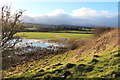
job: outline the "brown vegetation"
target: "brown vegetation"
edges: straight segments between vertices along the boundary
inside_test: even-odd
[[[93,29],[92,30],[96,37],[101,35],[102,34],[106,32],[108,32],[113,28],[109,27],[93,27]]]
[[[118,32],[118,28],[114,28],[114,29],[109,30],[111,31],[107,31],[101,34],[98,35],[101,37],[96,37],[92,39],[89,39],[87,40],[85,45],[80,48],[79,47],[78,53],[77,51],[75,55],[79,56],[78,55],[78,54],[82,55],[80,54],[87,54],[85,53],[89,54],[100,53],[103,51],[107,50],[108,49],[112,49],[116,47],[118,47],[119,43],[118,44],[118,40],[120,33]]]

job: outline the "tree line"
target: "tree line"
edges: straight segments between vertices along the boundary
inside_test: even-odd
[[[71,27],[67,26],[63,26],[59,25],[58,26],[54,26],[46,27],[30,27],[31,28],[37,28],[35,29],[29,29],[29,27],[28,27],[27,27],[23,30],[18,32],[51,32],[64,31],[70,30],[81,31],[91,31],[92,29],[92,27],[79,27],[69,26]]]

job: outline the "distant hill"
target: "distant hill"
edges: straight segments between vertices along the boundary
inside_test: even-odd
[[[54,27],[58,26],[71,27],[94,27],[94,25],[89,26],[85,26],[73,25],[68,25],[62,24],[58,25],[54,25],[42,24],[30,23],[23,23],[24,26],[29,27]]]

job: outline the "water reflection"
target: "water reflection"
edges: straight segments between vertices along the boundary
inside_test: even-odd
[[[32,52],[44,49],[53,49],[55,50],[59,47],[63,47],[67,45],[60,43],[57,42],[55,43],[48,42],[50,41],[47,39],[22,39],[22,41],[16,44],[15,47],[17,50],[16,54],[20,54],[28,52]]]
[[[51,43],[47,40],[49,39],[22,39],[22,42],[17,43],[15,47],[42,47],[55,46],[66,46],[64,44],[56,42],[57,43]]]

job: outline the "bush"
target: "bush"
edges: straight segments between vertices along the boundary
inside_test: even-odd
[[[68,48],[67,46],[68,50],[74,50],[79,48],[83,46],[85,46],[83,45],[87,42],[86,41],[81,39],[82,40],[78,40],[72,39],[71,40],[67,42],[68,46]]]
[[[93,34],[94,33],[96,37],[99,36],[103,33],[111,30],[113,28],[109,27],[95,27],[91,30],[93,30]]]

